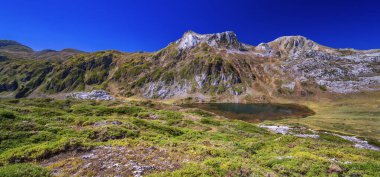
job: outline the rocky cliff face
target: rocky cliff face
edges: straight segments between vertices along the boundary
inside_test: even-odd
[[[135,95],[150,98],[181,98],[192,97],[199,100],[218,99],[238,101],[243,100],[260,100],[272,97],[293,95],[298,96],[307,96],[322,93],[347,93],[380,89],[380,50],[361,51],[349,49],[335,49],[327,47],[301,36],[290,36],[282,37],[268,43],[262,43],[256,46],[240,43],[233,32],[227,32],[212,34],[199,34],[190,31],[185,33],[183,37],[160,51],[152,53],[123,53],[115,51],[106,51],[91,53],[83,53],[75,50],[59,51],[46,51],[36,52],[26,51],[21,55],[19,50],[5,49],[0,48],[0,56],[6,59],[1,61],[0,72],[0,95],[14,97],[37,96],[42,94],[69,93],[75,91],[90,91],[96,89],[106,89],[116,96],[130,96]]]
[[[243,46],[238,40],[235,33],[231,31],[224,32],[220,33],[210,34],[198,34],[192,31],[189,31],[184,34],[182,38],[175,42],[178,44],[177,48],[181,50],[194,48],[195,47],[200,44],[206,44],[211,47],[218,49],[228,49],[243,50],[244,48]]]
[[[326,87],[327,90],[338,93],[345,93],[378,89],[379,83],[378,77],[379,75],[379,52],[373,50],[365,51],[361,51],[346,49],[334,49],[323,46],[316,43],[303,37],[297,36],[292,37],[283,37],[269,43],[272,48],[280,53],[280,56],[287,59],[282,63],[283,71],[287,71],[288,75],[302,81],[311,81],[322,87]]]

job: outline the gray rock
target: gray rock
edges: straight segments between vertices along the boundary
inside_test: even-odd
[[[90,92],[75,92],[67,95],[67,98],[72,98],[84,100],[115,100],[115,98],[109,95],[109,93],[103,90],[94,90]]]
[[[352,142],[355,143],[354,147],[362,149],[369,149],[371,150],[380,151],[380,148],[369,144],[367,141],[363,140],[360,139],[354,136],[347,136],[335,134],[331,134],[337,136],[344,139]]]

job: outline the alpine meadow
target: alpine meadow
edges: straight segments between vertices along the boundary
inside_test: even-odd
[[[375,9],[377,2],[368,1],[306,2],[298,0],[280,1],[209,1],[155,2],[113,1],[107,2],[93,1],[52,2],[45,0],[31,2],[18,1],[5,3],[0,9],[1,20],[0,39],[0,177],[14,177],[91,176],[95,177],[188,176],[240,176],[244,177],[321,176],[380,177],[380,26],[375,22],[380,16]],[[248,36],[261,36],[254,40]],[[336,12],[346,14],[333,16]],[[136,50],[144,47],[149,50]]]

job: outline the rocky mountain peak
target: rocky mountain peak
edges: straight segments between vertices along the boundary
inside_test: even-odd
[[[309,39],[303,36],[284,36],[279,38],[269,43],[270,46],[275,47],[276,47],[280,50],[290,51],[309,50],[318,50],[320,46],[320,45]]]
[[[189,49],[194,47],[202,43],[207,43],[209,46],[217,48],[230,49],[237,49],[239,50],[243,48],[243,46],[238,40],[235,33],[231,31],[221,32],[223,33],[205,34],[199,34],[192,31],[187,31],[183,36],[183,37],[176,42],[178,45],[178,49]]]

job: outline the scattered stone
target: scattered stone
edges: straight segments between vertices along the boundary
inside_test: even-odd
[[[112,121],[111,123],[114,125],[119,125],[124,124],[122,122],[118,121]]]
[[[312,138],[316,139],[319,138],[319,134],[309,134],[305,133],[306,128],[300,127],[292,127],[281,125],[271,125],[273,126],[265,125],[260,125],[259,127],[267,129],[275,133],[280,134],[287,135],[287,134],[303,138]],[[355,143],[354,147],[356,148],[367,149],[378,151],[380,150],[380,148],[376,146],[372,145],[370,145],[367,141],[363,140],[360,139],[354,136],[347,136],[330,133],[328,134],[330,134],[344,139]],[[314,133],[316,131],[312,130],[308,130]],[[299,131],[305,132],[303,133],[299,133]],[[293,132],[297,130],[297,133]]]
[[[343,171],[340,166],[339,166],[335,164],[331,164],[329,167],[328,172],[331,173],[341,173]]]
[[[312,138],[316,139],[319,138],[319,135],[315,134],[295,134],[295,136],[305,138]]]
[[[151,165],[145,166],[143,166],[138,163],[134,161],[130,161],[130,165],[131,164],[134,171],[132,172],[134,176],[135,177],[142,177],[142,176],[145,170],[146,171],[151,171],[156,169],[156,167]]]
[[[295,129],[303,131],[307,130],[303,127],[292,128],[288,126],[280,125],[282,126],[276,125],[272,126],[264,125],[260,125],[261,128],[265,128],[269,130],[278,134],[284,134],[282,135],[288,134],[293,135],[298,137],[307,138],[319,138],[319,135],[315,134],[298,134],[291,131]]]
[[[178,154],[168,153],[167,150],[158,148],[153,146],[149,147],[128,147],[128,148],[120,146],[99,146],[87,152],[82,152],[76,151],[61,154],[51,158],[42,163],[43,166],[48,166],[53,164],[77,159],[81,161],[75,171],[68,172],[61,169],[72,168],[70,163],[65,163],[64,165],[55,167],[50,171],[58,176],[86,176],[86,174],[97,174],[93,177],[108,176],[111,174],[114,176],[129,176],[140,177],[144,175],[147,175],[155,171],[172,171],[181,167],[182,162],[178,159],[183,159],[182,154]]]
[[[376,146],[372,145],[370,145],[367,141],[363,140],[360,139],[354,136],[346,136],[337,134],[333,134],[331,135],[337,136],[344,139],[355,143],[354,147],[364,149],[368,149],[378,151],[380,151],[380,148]]]
[[[99,121],[94,123],[93,126],[100,127],[100,126],[113,125],[122,125],[123,123],[123,122],[116,120],[114,121]]]
[[[351,162],[347,161],[343,162],[336,159],[336,158],[332,158],[328,160],[333,163],[335,163],[349,164],[351,164]]]
[[[154,114],[150,114],[152,115],[149,115],[149,118],[154,120],[155,119],[159,119],[159,116]]]
[[[292,156],[279,156],[276,158],[280,160],[285,159],[292,159],[294,157]]]
[[[88,154],[86,154],[81,157],[84,159],[92,159],[95,155],[92,153]]]
[[[284,134],[284,135],[288,133],[290,129],[290,127],[286,126],[274,126],[260,125],[261,128],[265,128],[269,130],[278,134]]]

